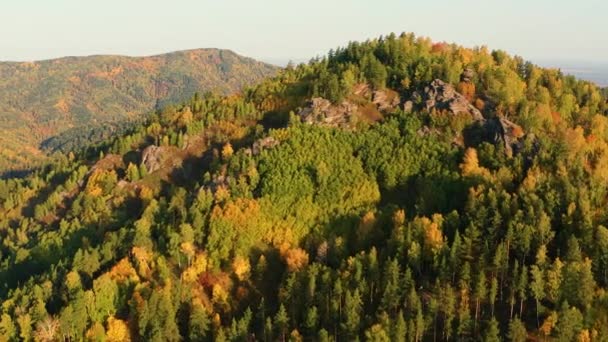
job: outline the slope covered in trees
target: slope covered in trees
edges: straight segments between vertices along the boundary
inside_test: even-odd
[[[405,34],[348,45],[308,64],[290,67],[239,96],[198,95],[180,106],[167,106],[138,128],[76,154],[68,154],[26,178],[0,182],[1,297],[0,334],[5,340],[177,341],[228,340],[414,341],[427,340],[602,340],[608,337],[608,225],[605,205],[608,193],[608,104],[596,86],[485,48],[467,49]],[[301,120],[312,112],[313,125]],[[333,102],[315,101],[308,101],[321,96]]]
[[[103,56],[73,57],[27,63],[0,62],[0,128],[3,133],[0,137],[0,172],[12,169],[28,168],[45,159],[45,152],[85,146],[91,136],[108,136],[105,126],[110,123],[114,126],[127,126],[130,121],[140,121],[157,106],[185,100],[197,91],[214,91],[225,94],[240,91],[243,86],[247,86],[275,73],[277,68],[236,54],[230,50],[200,49],[147,57]]]

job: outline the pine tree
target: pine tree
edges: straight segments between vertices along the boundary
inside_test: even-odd
[[[360,327],[361,313],[362,304],[360,295],[358,290],[353,291],[347,290],[344,301],[344,318],[341,326],[346,336],[347,336],[351,339],[355,339],[358,335]]]
[[[285,341],[286,332],[288,327],[289,319],[287,315],[287,312],[282,302],[277,313],[275,316],[274,320],[277,331],[277,335],[280,336],[281,341]]]
[[[536,302],[536,310],[537,328],[539,325],[539,310],[540,302],[544,297],[545,282],[544,281],[544,275],[541,269],[537,265],[533,265],[530,272],[531,274],[532,280],[530,283],[530,290]]]
[[[500,335],[500,331],[499,327],[498,322],[495,318],[491,318],[486,329],[483,340],[485,342],[500,342],[501,340]]]
[[[404,318],[403,313],[401,310],[398,314],[393,326],[392,325],[391,334],[391,340],[397,342],[404,342],[406,341],[407,333],[407,324]]]
[[[527,339],[527,332],[524,323],[518,318],[514,318],[516,319],[511,320],[509,324],[509,329],[508,336],[510,341],[513,342],[525,342]]]
[[[189,333],[189,337],[191,341],[199,341],[204,340],[207,336],[209,329],[209,324],[210,324],[208,315],[204,307],[199,303],[196,302],[192,304],[189,320]]]

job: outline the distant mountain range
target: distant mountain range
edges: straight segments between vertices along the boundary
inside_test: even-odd
[[[209,49],[198,49],[145,57],[107,56],[72,57],[34,62],[0,62],[0,147],[0,170],[27,168],[45,159],[45,153],[41,149],[41,143],[68,131],[82,131],[90,127],[111,125],[130,120],[136,120],[159,105],[178,102],[190,97],[196,92],[213,91],[225,94],[238,91],[244,86],[252,84],[276,72],[278,68],[237,54],[229,50]]]

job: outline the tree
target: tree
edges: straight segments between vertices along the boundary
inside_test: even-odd
[[[19,327],[20,336],[23,340],[27,341],[31,339],[32,331],[32,323],[31,318],[29,314],[25,314],[17,317],[17,323]]]
[[[402,312],[401,310],[398,314],[393,326],[392,325],[391,334],[391,341],[400,342],[404,342],[406,341],[407,333],[407,325]]]
[[[372,54],[368,54],[362,62],[365,76],[372,86],[376,89],[381,89],[385,87],[387,78],[387,72],[385,66]]]
[[[205,339],[208,335],[210,327],[209,317],[207,312],[203,306],[199,301],[193,301],[191,309],[189,319],[189,337],[191,341],[200,341]]]
[[[286,311],[284,306],[281,302],[281,304],[278,311],[275,316],[274,320],[278,335],[281,336],[281,341],[285,341],[285,337],[287,326],[288,328],[289,319],[287,315],[287,311]]]
[[[11,318],[8,314],[4,313],[3,313],[0,320],[0,334],[10,341],[11,340],[15,337],[16,332],[16,328]]]
[[[129,334],[129,329],[127,325],[123,320],[117,319],[112,316],[108,318],[108,325],[106,337],[106,341],[111,342],[127,342],[131,341]]]
[[[475,298],[475,328],[478,320],[478,315],[480,310],[480,306],[482,302],[486,299],[487,291],[487,287],[485,274],[482,272],[480,272],[475,286],[474,296]]]
[[[59,332],[60,324],[58,320],[52,317],[47,317],[43,320],[38,322],[36,325],[35,339],[38,341],[47,342],[51,342],[56,340],[59,336]]]
[[[390,340],[389,336],[388,335],[384,329],[380,324],[375,324],[365,331],[365,341],[374,342],[389,342]]]
[[[580,311],[575,307],[570,307],[568,302],[564,302],[559,313],[559,318],[557,321],[556,331],[557,333],[557,340],[561,342],[573,341],[582,329],[583,327],[583,317]]]
[[[401,297],[399,263],[395,258],[386,262],[385,265],[383,288],[384,288],[383,293],[381,300],[381,308],[390,312],[394,312],[394,310],[398,307]]]
[[[341,326],[347,336],[351,339],[355,339],[358,335],[359,330],[360,326],[362,304],[359,292],[359,289],[353,291],[347,290],[344,301],[344,318]]]
[[[318,314],[317,308],[316,306],[312,306],[307,310],[306,317],[304,322],[304,326],[307,330],[309,332],[310,336],[314,336],[314,334],[317,330],[318,320],[319,319]]]
[[[531,273],[532,280],[530,283],[530,290],[536,302],[536,310],[537,328],[539,325],[539,310],[540,302],[544,297],[545,284],[544,279],[544,274],[540,268],[536,265],[532,265],[530,273]]]
[[[140,178],[140,173],[138,167],[131,163],[129,163],[126,172],[127,179],[132,182],[138,181]]]
[[[444,320],[444,330],[443,335],[445,339],[450,339],[452,335],[453,329],[452,325],[455,318],[455,314],[456,296],[452,287],[448,283],[442,291],[442,297],[441,301],[442,303],[441,307],[443,312]]]
[[[498,292],[498,282],[496,277],[492,277],[491,281],[489,294],[488,299],[490,303],[491,309],[491,314],[493,318],[494,316],[494,312],[495,304]]]
[[[501,340],[500,335],[500,331],[498,323],[498,322],[493,316],[489,322],[487,327],[483,338],[484,342],[500,342]]]
[[[90,314],[94,321],[101,322],[105,321],[107,317],[110,317],[116,313],[116,304],[118,289],[116,283],[112,280],[108,274],[105,274],[95,280],[93,285],[95,296],[95,306],[96,312]]]
[[[524,323],[518,318],[514,318],[509,324],[509,329],[508,336],[510,341],[513,342],[525,342],[527,339],[527,332]]]
[[[222,151],[222,157],[224,160],[228,160],[234,154],[234,150],[231,144],[229,143],[227,143],[223,146]]]

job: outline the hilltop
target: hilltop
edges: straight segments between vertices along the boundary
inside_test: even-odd
[[[353,42],[309,63],[287,68],[236,95],[206,94],[158,110],[145,122],[78,153],[59,154],[54,162],[28,176],[0,181],[0,311],[0,336],[6,340],[207,341],[306,341],[540,340],[573,341],[604,340],[608,335],[608,135],[608,100],[593,83],[537,66],[499,50],[461,47],[407,34],[391,35],[363,42]]]
[[[253,84],[268,76],[275,74],[278,68],[238,55],[230,50],[208,49],[198,49],[145,57],[107,56],[69,57],[35,62],[0,62],[0,129],[4,133],[0,137],[0,171],[28,168],[44,160],[47,153],[60,149],[66,151],[84,146],[93,137],[99,140],[121,130],[127,123],[141,121],[146,114],[169,103],[178,103],[198,92],[212,91],[222,94],[238,92],[244,86]]]

